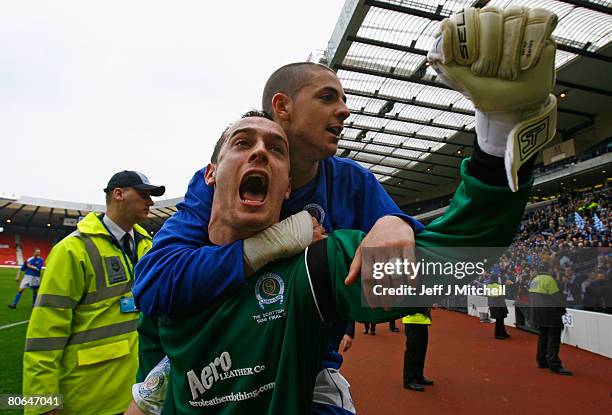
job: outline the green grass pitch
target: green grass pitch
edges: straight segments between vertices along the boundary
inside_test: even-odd
[[[0,394],[21,394],[22,384],[22,363],[23,351],[27,327],[27,322],[11,327],[0,329]],[[32,290],[28,289],[24,292],[16,309],[10,309],[6,306],[13,301],[18,288],[15,278],[17,269],[0,267],[0,327],[28,320],[32,309]],[[0,409],[0,414],[19,414],[24,412],[17,410]]]

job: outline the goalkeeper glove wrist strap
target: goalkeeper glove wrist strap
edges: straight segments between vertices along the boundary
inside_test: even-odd
[[[518,171],[523,164],[533,156],[537,154],[542,148],[554,138],[556,132],[557,114],[557,101],[555,95],[549,94],[549,98],[543,106],[537,110],[530,113],[526,113],[525,119],[510,131],[504,159],[505,163],[508,182],[512,191],[518,191]]]
[[[507,186],[507,178],[505,170],[504,161],[502,157],[493,156],[483,151],[480,147],[477,140],[475,140],[472,155],[468,165],[468,171],[471,176],[486,184],[493,186]],[[518,172],[518,183],[520,187],[531,179],[536,158],[534,155],[522,165]]]
[[[476,112],[476,128],[478,145],[484,152],[490,155],[504,158],[507,181],[512,191],[517,191],[519,182],[518,173],[520,168],[549,142],[554,138],[556,130],[557,104],[555,95],[549,94],[547,101],[542,105],[534,109],[512,112],[490,113]]]

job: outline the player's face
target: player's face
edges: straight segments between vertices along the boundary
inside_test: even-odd
[[[35,249],[33,253],[34,258],[35,257],[39,257],[40,255],[40,249]]]
[[[333,72],[325,69],[315,69],[307,86],[303,86],[293,99],[291,108],[290,121],[285,127],[290,138],[291,149],[293,156],[315,161],[319,161],[334,155],[336,152],[340,134],[344,126],[344,120],[349,117],[350,113],[346,104],[346,97],[339,80]]]
[[[285,133],[277,123],[261,117],[249,117],[236,121],[226,133],[226,139],[219,155],[217,164],[209,166],[206,177],[207,183],[215,185],[211,223],[215,220],[233,229],[237,229],[243,232],[254,232],[267,228],[279,220],[281,205],[290,194],[289,163],[289,148]]]
[[[150,191],[137,189],[130,187],[122,189],[123,200],[124,212],[131,222],[136,223],[142,222],[147,219],[149,213],[149,209],[154,203],[151,198]]]

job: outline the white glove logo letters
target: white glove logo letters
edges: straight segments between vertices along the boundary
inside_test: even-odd
[[[462,13],[458,13],[458,16],[461,20],[456,23],[458,40],[459,40],[459,46],[461,57],[466,60],[469,60],[469,54],[467,46],[467,33],[465,21],[465,16],[464,12],[460,12]]]
[[[528,159],[539,147],[538,142],[545,142],[548,135],[547,131],[548,125],[548,117],[538,123],[527,127],[519,134],[519,148],[521,161]],[[538,140],[538,137],[543,130],[547,130],[542,136],[541,140]]]
[[[522,55],[526,58],[531,59],[533,51],[534,44],[534,40],[523,41]]]

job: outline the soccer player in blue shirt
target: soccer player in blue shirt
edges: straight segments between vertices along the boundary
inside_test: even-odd
[[[293,191],[290,198],[283,206],[282,218],[286,218],[305,209],[310,211],[329,232],[334,229],[358,229],[369,233],[367,240],[374,246],[385,246],[393,241],[402,246],[414,247],[414,229],[421,230],[422,225],[401,211],[370,172],[351,160],[334,157],[345,119],[350,115],[343,89],[335,73],[326,66],[306,62],[286,65],[272,74],[265,87],[262,100],[263,110],[282,126],[288,136],[292,154],[291,173]],[[207,233],[213,189],[204,183],[205,168],[195,174],[189,185],[184,201],[178,206],[179,211],[168,220],[156,236],[153,247],[136,267],[138,276],[134,289],[140,310],[149,315],[162,316],[176,316],[201,307],[202,302],[208,303],[227,290],[232,290],[244,285],[246,277],[255,271],[248,253],[243,251],[243,240],[221,247],[210,247]]]
[[[12,303],[7,306],[10,308],[15,309],[22,295],[23,291],[27,288],[32,288],[33,292],[33,304],[35,303],[37,292],[40,285],[40,274],[44,264],[44,260],[40,254],[40,249],[35,248],[33,252],[33,256],[26,260],[17,273],[16,280],[18,283],[22,272],[25,274],[18,291]]]
[[[330,232],[335,229],[356,229],[369,233],[361,245],[369,247],[414,247],[414,229],[418,231],[424,227],[400,210],[371,173],[351,160],[334,157],[345,119],[350,115],[343,89],[335,73],[326,66],[307,62],[286,65],[272,74],[265,86],[262,101],[263,109],[279,123],[288,136],[292,154],[291,163],[292,194],[283,206],[282,219],[307,209]],[[246,278],[267,263],[280,257],[292,256],[303,250],[309,243],[271,255],[252,254],[248,240],[240,241],[224,246],[210,246],[207,233],[213,189],[204,182],[205,168],[196,173],[189,186],[184,202],[179,205],[179,211],[165,223],[162,229],[156,236],[153,247],[138,264],[134,293],[139,309],[147,315],[176,317],[197,310],[226,292],[231,292],[245,285]],[[332,369],[335,375],[343,360],[337,349],[346,329],[346,324],[337,324],[337,336],[330,341],[329,352],[325,357],[323,367]],[[350,270],[354,276],[358,275],[360,259],[356,258]],[[152,368],[144,368],[145,374]]]

